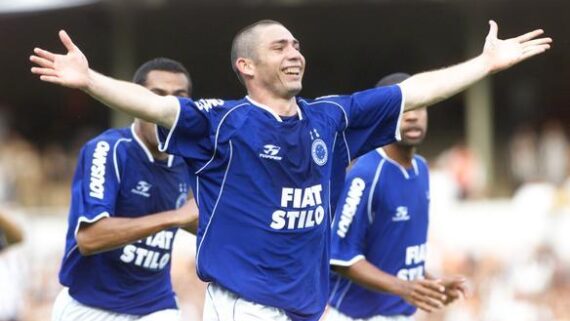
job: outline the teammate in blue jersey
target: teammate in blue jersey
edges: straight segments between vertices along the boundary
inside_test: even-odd
[[[211,283],[206,296],[204,320],[318,320],[327,302],[329,277],[330,209],[331,180],[341,180],[349,160],[375,148],[396,141],[399,132],[398,123],[401,111],[433,104],[462,90],[479,79],[547,50],[551,38],[536,39],[543,31],[537,30],[509,40],[497,40],[497,26],[493,21],[482,55],[450,68],[419,74],[398,85],[372,89],[345,96],[333,96],[314,100],[297,97],[301,89],[305,65],[299,42],[283,25],[275,21],[263,20],[240,30],[233,41],[231,55],[232,66],[248,92],[245,98],[232,101],[215,99],[194,101],[186,98],[160,97],[139,86],[107,77],[90,69],[86,58],[63,30],[59,36],[68,54],[56,54],[37,48],[30,59],[36,66],[31,69],[41,80],[82,90],[111,107],[159,125],[163,150],[185,157],[196,176],[195,193],[200,210],[197,256],[198,275]]]
[[[430,312],[450,303],[465,294],[464,278],[458,277],[435,280],[425,272],[426,245],[429,219],[429,177],[428,166],[423,158],[415,153],[416,147],[424,140],[427,130],[427,108],[420,108],[403,114],[401,122],[401,141],[377,149],[362,156],[350,170],[338,205],[333,225],[330,262],[335,272],[331,276],[330,306],[326,321],[375,320],[410,320],[417,307]],[[383,78],[377,86],[393,85],[403,81],[410,76],[399,72]]]
[[[83,320],[150,321],[179,320],[179,312],[171,283],[170,266],[173,241],[178,227],[190,227],[197,222],[197,208],[192,200],[185,205],[191,183],[190,174],[184,159],[159,151],[155,125],[137,118],[129,128],[110,129],[89,141],[81,150],[72,185],[72,199],[68,222],[65,252],[59,276],[61,284],[65,287],[56,300],[52,317],[52,321]],[[191,87],[189,74],[180,63],[166,58],[157,58],[142,65],[135,74],[134,81],[160,95],[177,95],[186,97],[190,95]]]

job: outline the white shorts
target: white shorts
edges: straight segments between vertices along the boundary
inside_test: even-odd
[[[180,311],[177,309],[171,309],[161,310],[147,315],[141,316],[117,313],[91,307],[84,305],[72,298],[69,294],[67,288],[64,288],[57,297],[54,304],[52,314],[52,321],[180,321]]]
[[[280,308],[271,307],[248,301],[225,289],[214,283],[210,283],[206,290],[206,295],[204,309],[203,321],[292,321]]]
[[[328,306],[324,316],[320,321],[414,321],[413,316],[398,315],[396,316],[382,316],[380,315],[369,318],[363,318],[355,319],[343,314],[336,309],[332,307]]]

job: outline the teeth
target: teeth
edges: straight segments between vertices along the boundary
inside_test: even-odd
[[[284,73],[290,75],[298,75],[300,72],[300,68],[296,67],[288,67],[283,69]]]

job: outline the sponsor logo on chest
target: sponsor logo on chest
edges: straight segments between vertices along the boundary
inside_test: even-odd
[[[281,147],[271,144],[266,144],[265,146],[264,144],[262,151],[259,155],[260,158],[269,159],[278,161],[282,160],[282,156],[278,154],[281,152]]]
[[[406,221],[410,220],[410,217],[408,212],[408,208],[405,206],[400,206],[396,208],[396,212],[392,218],[392,221],[397,222]]]
[[[270,224],[271,229],[280,230],[286,229],[291,230],[309,228],[320,225],[324,221],[325,215],[325,208],[323,207],[322,186],[320,184],[304,188],[299,188],[283,187],[281,197],[280,208],[274,211],[272,215],[272,221]]]
[[[142,180],[137,183],[136,187],[131,190],[132,193],[145,197],[150,197],[150,190],[152,186],[151,184],[143,180]]]

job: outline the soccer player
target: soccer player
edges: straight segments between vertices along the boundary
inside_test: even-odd
[[[428,165],[422,157],[416,154],[416,147],[424,140],[427,130],[427,111],[425,107],[403,113],[401,121],[401,140],[363,155],[350,170],[337,209],[333,225],[330,262],[334,271],[331,277],[330,307],[326,316],[326,321],[375,320],[410,320],[417,307],[429,313],[465,294],[464,279],[459,277],[442,280],[433,280],[425,271],[426,245],[428,228],[429,188],[429,178]],[[397,84],[410,77],[406,74],[398,73],[383,78],[377,86],[385,86]]]
[[[23,238],[23,233],[20,227],[11,219],[6,215],[0,211],[0,252],[9,246],[22,242]]]
[[[204,320],[317,320],[326,306],[329,279],[330,205],[331,178],[342,176],[349,160],[375,148],[394,142],[399,134],[398,124],[401,112],[432,104],[456,93],[482,78],[549,49],[550,38],[535,39],[543,30],[537,30],[509,40],[497,40],[497,26],[493,21],[482,55],[450,68],[419,74],[398,85],[367,90],[347,96],[334,96],[313,100],[296,97],[301,90],[305,63],[298,40],[280,23],[264,19],[245,28],[234,37],[231,53],[232,66],[249,94],[244,99],[229,101],[215,99],[194,101],[186,98],[160,97],[139,86],[107,77],[90,69],[86,58],[65,32],[60,31],[60,38],[67,50],[67,54],[56,54],[37,48],[29,59],[37,65],[31,69],[41,80],[82,90],[111,107],[158,124],[162,150],[185,157],[196,176],[195,193],[200,210],[197,255],[197,272],[202,279],[211,283],[206,296]]]
[[[191,181],[189,170],[183,158],[159,151],[155,125],[137,118],[129,128],[110,129],[91,140],[82,148],[72,184],[72,198],[68,221],[65,252],[59,276],[61,284],[65,287],[55,300],[52,321],[83,320],[146,321],[179,320],[179,312],[171,284],[170,265],[173,241],[178,228],[195,224],[197,220],[197,209],[193,201],[186,202]],[[158,95],[174,95],[189,97],[191,89],[190,75],[180,63],[166,58],[157,58],[142,65],[136,72],[133,80]]]

